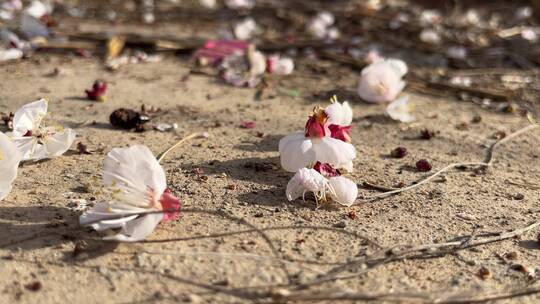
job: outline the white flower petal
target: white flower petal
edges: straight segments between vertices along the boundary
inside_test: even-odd
[[[31,131],[37,129],[40,125],[43,118],[47,113],[48,101],[44,99],[39,100],[31,103],[26,104],[16,111],[13,118],[13,137],[21,137],[25,135],[27,131]]]
[[[12,188],[12,184],[16,177],[17,173],[18,166],[21,159],[20,154],[16,146],[8,136],[0,132],[0,196],[0,200],[3,200],[10,192]]]
[[[302,132],[299,132],[288,135],[280,140],[279,145],[280,158],[282,167],[287,171],[292,172],[296,172],[297,170],[306,166],[310,163],[315,161],[315,153],[312,149],[312,141],[310,138],[306,138]]]
[[[401,77],[403,77],[406,73],[407,75],[408,69],[407,65],[403,60],[391,58],[385,60],[387,63],[398,71]]]
[[[317,192],[326,191],[328,185],[328,181],[325,177],[315,170],[306,168],[300,168],[295,174],[288,183],[286,191],[286,195],[289,201],[291,201],[303,195],[306,191],[313,192]]]
[[[332,199],[336,202],[345,206],[349,207],[354,204],[358,194],[358,189],[356,183],[342,176],[337,176],[329,178],[329,184],[333,191],[330,192]]]
[[[69,128],[62,129],[63,130],[45,138],[44,143],[48,158],[61,155],[65,153],[70,147],[75,139],[76,135],[75,131]]]
[[[79,221],[81,225],[85,226],[90,225],[95,231],[102,231],[107,229],[123,227],[124,223],[125,223],[134,219],[138,216],[137,215],[129,216],[119,219],[113,220],[109,219],[117,217],[120,215],[127,215],[131,213],[144,212],[144,209],[135,208],[130,212],[118,213],[120,212],[111,212],[110,208],[109,203],[105,202],[100,202],[91,209],[84,213],[79,217]]]
[[[351,125],[353,116],[352,109],[347,101],[346,101],[341,104],[338,101],[325,108],[325,112],[328,116],[327,124],[330,125],[335,124],[333,125],[347,126]]]
[[[313,143],[313,147],[312,148],[315,153],[315,159],[312,161],[318,161],[322,163],[327,163],[331,164],[334,168],[339,169],[344,168],[348,170],[353,168],[350,168],[351,161],[356,157],[356,151],[353,145],[349,143],[336,139],[329,137],[320,138],[312,139]]]
[[[158,213],[159,214],[150,214],[142,216],[138,218],[125,223],[120,233],[114,236],[110,236],[104,237],[104,240],[113,240],[127,242],[134,242],[142,240],[151,233],[159,223],[163,217],[163,215]]]
[[[409,103],[409,96],[404,96],[397,99],[389,104],[386,109],[386,114],[394,120],[400,121],[406,123],[414,121],[415,117],[410,113],[411,107]]]
[[[104,185],[108,187],[120,188],[128,194],[136,194],[143,193],[148,190],[152,190],[155,196],[159,199],[166,188],[166,179],[164,171],[152,153],[146,146],[139,145],[135,145],[127,148],[116,148],[109,152],[104,162],[103,179]],[[142,202],[133,202],[136,204]]]

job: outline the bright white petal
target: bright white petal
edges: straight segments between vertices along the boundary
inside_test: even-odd
[[[126,242],[134,242],[142,240],[151,233],[159,223],[163,217],[163,215],[158,213],[159,214],[150,214],[142,216],[134,220],[126,222],[120,233],[114,236],[110,236],[103,238],[106,240],[114,240]]]
[[[400,121],[406,123],[414,121],[415,117],[410,113],[411,107],[409,103],[409,96],[404,96],[394,101],[387,106],[386,111],[387,115],[391,117],[394,120]]]
[[[47,113],[48,101],[44,99],[40,99],[40,100],[27,104],[22,107],[15,112],[13,119],[13,137],[21,137],[25,135],[29,131],[37,129],[40,125],[43,118]]]
[[[393,101],[406,84],[401,80],[402,74],[401,75],[403,67],[398,64],[392,64],[385,61],[378,61],[371,64],[362,71],[358,86],[358,93],[361,98],[369,102],[379,103]]]
[[[128,148],[115,148],[108,154],[104,162],[103,181],[105,186],[109,187],[122,189],[126,195],[135,195],[144,201],[145,198],[144,193],[148,190],[152,190],[158,199],[164,191],[166,187],[166,180],[165,173],[155,157],[152,153],[146,146],[139,145],[135,145]],[[133,201],[134,204],[143,203],[140,201]]]
[[[66,128],[60,132],[53,134],[55,135],[50,136],[45,139],[45,147],[47,151],[47,157],[59,156],[66,152],[70,147],[75,139],[76,134],[74,130]]]
[[[302,168],[297,171],[293,177],[289,182],[287,186],[286,195],[289,201],[291,201],[303,195],[306,191],[313,192],[319,192],[327,190],[328,181],[325,177],[315,170],[306,168]]]
[[[12,188],[12,184],[16,177],[17,173],[18,166],[21,159],[20,154],[16,146],[8,136],[0,132],[0,200],[3,200],[10,192]]]
[[[333,189],[333,192],[330,192],[333,200],[338,203],[349,207],[354,204],[358,194],[358,189],[356,183],[342,176],[337,176],[335,177],[331,177],[329,180],[330,187]]]
[[[328,163],[332,165],[337,169],[346,168],[356,156],[356,151],[353,145],[349,143],[336,139],[328,137],[313,139],[313,148],[312,148],[315,152],[315,160],[324,163]]]
[[[124,223],[135,219],[138,215],[128,216],[120,219],[112,220],[109,219],[117,217],[120,215],[127,215],[131,213],[144,212],[144,210],[139,210],[135,209],[131,212],[120,213],[112,212],[107,202],[100,202],[91,209],[86,212],[79,217],[79,221],[81,225],[85,226],[90,225],[95,231],[102,231],[107,229],[123,227]]]
[[[402,60],[398,59],[386,59],[385,61],[399,72],[400,76],[403,77],[406,73],[407,75],[408,69],[407,64]]]
[[[315,154],[312,148],[312,141],[310,138],[306,138],[303,133],[294,133],[281,139],[279,145],[280,158],[282,167],[287,171],[291,172],[295,172],[299,169],[305,167],[310,163],[315,161]]]
[[[343,126],[347,126],[351,125],[352,121],[352,115],[353,117],[352,109],[347,101],[346,101],[341,104],[338,101],[325,108],[325,112],[328,116],[327,125],[332,125],[333,124]]]

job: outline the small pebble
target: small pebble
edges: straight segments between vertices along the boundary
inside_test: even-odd
[[[407,149],[405,147],[401,147],[401,146],[392,150],[390,154],[391,156],[392,157],[397,158],[401,158],[405,157],[408,153]]]
[[[418,171],[423,172],[427,172],[431,170],[432,169],[432,165],[430,164],[428,160],[424,159],[420,159],[416,164],[416,167]]]
[[[347,222],[343,220],[344,221],[341,221],[335,224],[334,227],[339,228],[346,228],[347,224]]]

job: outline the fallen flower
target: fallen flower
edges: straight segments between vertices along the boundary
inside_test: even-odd
[[[233,31],[236,38],[242,40],[247,40],[252,38],[259,29],[254,19],[252,18],[247,18],[242,21],[236,24],[234,27]]]
[[[271,55],[273,56],[269,56],[266,60],[266,65],[268,73],[272,74],[283,75],[288,75],[292,73],[294,69],[294,63],[292,59],[288,57],[282,57],[278,55]]]
[[[266,69],[266,60],[264,55],[260,52],[256,50],[254,45],[249,45],[246,55],[231,55],[224,58],[221,67],[221,73],[220,75],[223,80],[237,87],[249,87],[251,88],[257,86],[261,81],[261,77],[264,73]]]
[[[45,98],[25,105],[15,112],[13,119],[13,131],[7,134],[13,139],[22,156],[22,160],[39,160],[59,156],[66,152],[74,141],[76,134],[74,130],[60,126],[42,126],[42,119],[47,115],[48,102]]]
[[[334,16],[330,12],[324,11],[319,13],[310,20],[307,25],[307,31],[313,36],[320,39],[337,39],[339,36],[339,32],[336,28],[331,26],[334,24]]]
[[[407,72],[407,65],[402,60],[396,59],[386,59],[374,62],[362,70],[357,90],[360,97],[369,102],[378,103],[389,102],[395,99],[397,95],[401,92],[405,85],[405,82],[401,79]]]
[[[153,231],[159,222],[177,219],[179,215],[180,201],[167,190],[165,172],[147,146],[137,145],[128,148],[115,148],[105,157],[103,173],[103,184],[111,194],[112,200],[108,202],[100,202],[93,208],[80,216],[80,224],[84,226],[90,226],[97,231],[101,231],[109,229],[120,228],[120,232],[116,235],[103,237],[107,240],[112,240],[128,242],[141,241]],[[140,214],[140,213],[156,212],[148,214]],[[168,211],[163,213],[159,211]],[[121,218],[117,216],[126,216]]]
[[[250,9],[254,7],[255,5],[255,0],[226,0],[225,3],[226,7],[230,9],[236,10],[243,9]]]
[[[96,80],[90,90],[85,90],[88,99],[96,101],[100,101],[102,102],[106,100],[106,96],[105,95],[107,88],[107,83],[103,81],[97,80]]]
[[[15,60],[22,58],[24,54],[23,53],[21,50],[15,48],[12,48],[8,49],[0,49],[0,62],[6,61]]]
[[[330,164],[337,169],[344,169],[347,171],[353,171],[353,166],[352,161],[356,156],[355,148],[350,143],[331,137],[331,132],[327,124],[328,116],[323,108],[317,107],[313,111],[306,124],[304,132],[297,132],[286,136],[280,140],[279,145],[280,158],[282,167],[289,172],[295,172],[299,169],[316,162],[326,163]]]
[[[342,176],[331,177],[328,179],[326,178],[314,169],[300,168],[289,182],[287,186],[286,193],[287,199],[291,201],[300,197],[305,198],[305,192],[313,192],[315,197],[316,203],[325,202],[330,199],[337,203],[348,207],[352,205],[356,199],[358,192],[356,184],[350,180]]]
[[[197,49],[193,55],[193,58],[197,59],[201,65],[216,64],[220,63],[225,57],[232,55],[244,55],[248,47],[248,43],[243,41],[235,40],[208,40],[202,48]]]
[[[385,112],[388,116],[394,120],[403,122],[408,123],[414,121],[415,117],[410,113],[413,107],[413,105],[409,103],[409,96],[404,96],[397,99],[390,103],[387,107]]]
[[[0,201],[4,199],[10,192],[12,188],[12,184],[16,177],[17,173],[18,166],[21,160],[21,156],[16,146],[8,136],[1,132],[0,133],[0,197]]]

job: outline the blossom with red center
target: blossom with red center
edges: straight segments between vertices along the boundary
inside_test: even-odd
[[[152,232],[160,222],[178,219],[180,204],[179,199],[173,196],[167,188],[165,172],[151,151],[146,146],[136,145],[126,148],[114,148],[107,156],[104,161],[103,180],[106,189],[111,195],[111,201],[97,203],[95,207],[80,216],[80,225],[89,226],[98,231],[120,228],[119,234],[104,237],[103,239],[130,242],[142,240]]]
[[[341,175],[339,171],[332,167],[333,166],[327,163],[316,162],[313,168],[315,170],[323,175],[323,176],[328,177],[332,177]]]
[[[92,87],[93,88],[89,90],[85,90],[85,91],[87,95],[88,99],[96,101],[105,101],[105,95],[107,88],[107,83],[99,80],[98,80],[96,81],[95,81]]]

